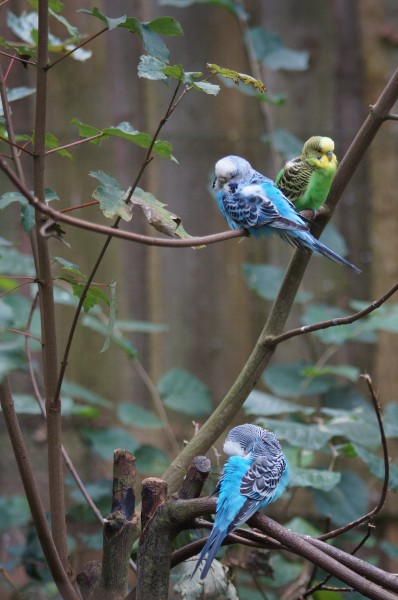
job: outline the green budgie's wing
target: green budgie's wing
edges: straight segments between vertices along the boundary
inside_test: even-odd
[[[288,162],[278,175],[276,183],[278,188],[282,191],[285,196],[293,202],[300,200],[304,195],[307,189],[309,181],[315,169],[306,161],[301,159],[301,157],[297,157]]]

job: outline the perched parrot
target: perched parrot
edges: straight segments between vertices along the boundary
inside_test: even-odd
[[[301,156],[289,160],[278,175],[276,181],[277,186],[289,200],[293,202],[297,211],[312,210],[316,212],[326,200],[337,168],[337,159],[334,153],[334,142],[330,137],[313,136],[304,144]]]
[[[272,432],[252,424],[244,424],[233,428],[229,433],[224,443],[223,451],[231,457],[225,463],[222,476],[215,491],[218,495],[215,520],[209,537],[200,554],[192,576],[204,561],[205,562],[200,578],[204,580],[209,570],[212,562],[225,537],[245,522],[258,511],[281,496],[289,481],[289,467],[277,437]]]
[[[361,270],[318,241],[310,232],[307,222],[296,210],[291,201],[287,199],[271,180],[253,169],[248,161],[238,156],[231,155],[220,159],[215,166],[215,173],[216,177],[213,183],[214,194],[219,209],[231,229],[245,229],[252,237],[263,237],[275,232],[286,241],[306,251],[312,251],[351,269],[358,274]]]

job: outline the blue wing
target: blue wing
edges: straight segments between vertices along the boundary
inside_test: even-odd
[[[283,492],[289,480],[289,467],[283,455],[284,454],[280,454],[276,461],[274,456],[260,456],[254,461],[242,479],[240,490],[240,494],[246,498],[246,499],[233,521],[229,530],[235,529],[245,522],[258,511],[278,498]]]
[[[264,182],[261,184],[238,185],[233,193],[223,193],[221,197],[222,211],[230,226],[233,222],[233,228],[244,228],[254,235],[260,233],[255,230],[267,226],[288,231],[308,231],[308,228],[290,203],[271,182]],[[273,200],[273,195],[277,199],[280,206],[278,207]]]

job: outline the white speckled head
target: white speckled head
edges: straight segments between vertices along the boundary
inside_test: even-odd
[[[224,184],[236,181],[249,179],[252,172],[252,168],[249,162],[241,157],[232,155],[223,158],[218,161],[215,166],[216,182],[215,188],[219,189],[222,188]]]
[[[224,443],[223,449],[226,454],[241,456],[247,456],[251,451],[256,442],[262,438],[266,430],[256,425],[250,424],[244,424],[233,428],[229,433]]]

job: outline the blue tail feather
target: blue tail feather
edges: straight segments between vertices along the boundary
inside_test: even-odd
[[[200,575],[200,579],[204,579],[206,576],[211,566],[212,562],[216,555],[228,531],[222,530],[218,529],[213,529],[207,541],[200,554],[196,565],[191,577],[192,578],[203,561],[206,561],[202,571]]]

